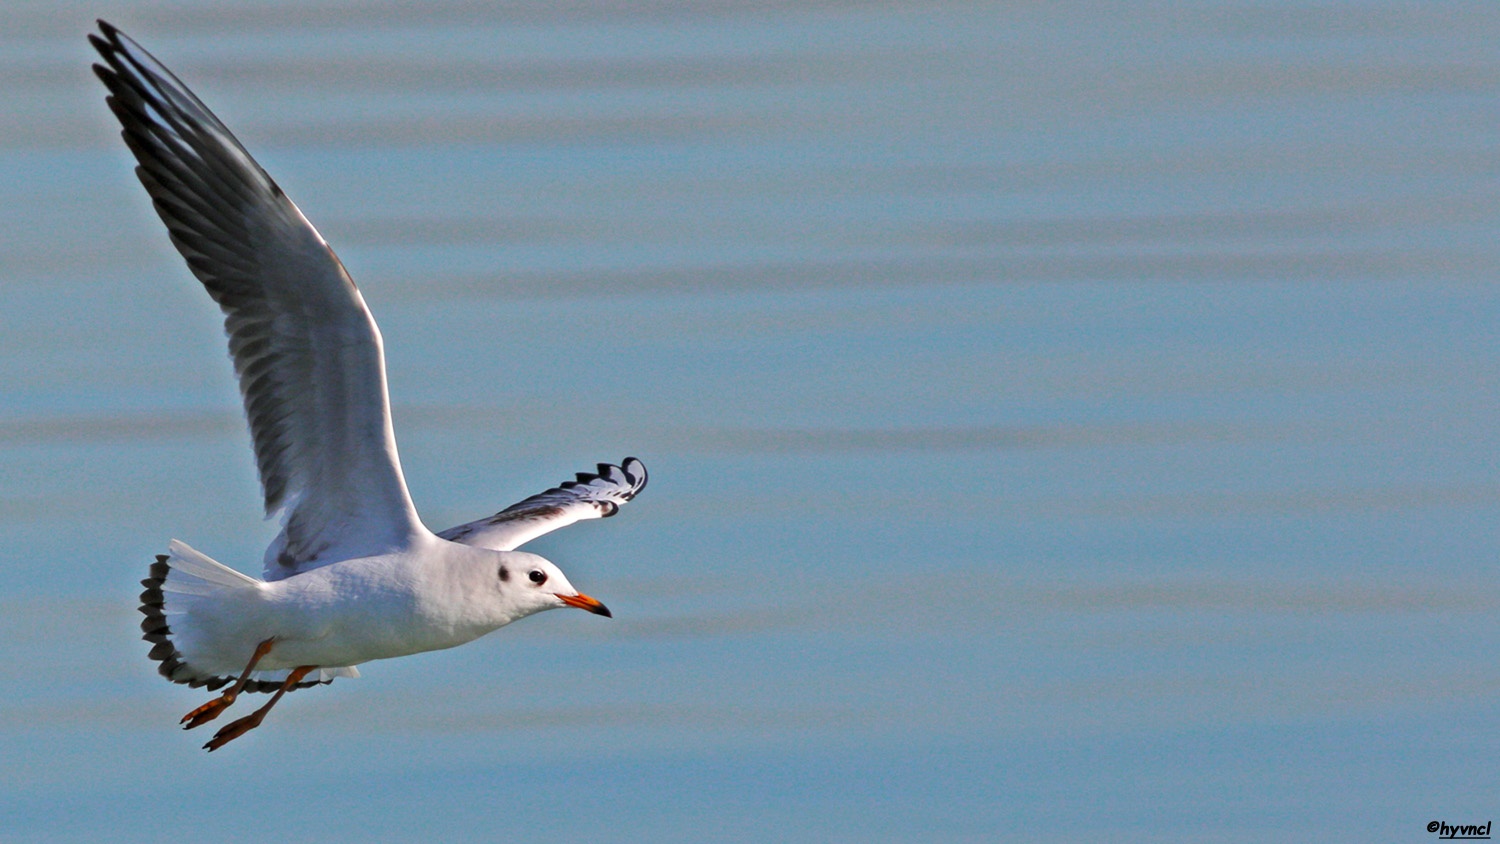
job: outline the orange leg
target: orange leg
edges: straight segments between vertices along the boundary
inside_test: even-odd
[[[255,666],[271,649],[274,639],[268,639],[258,644],[249,662],[235,684],[223,694],[190,712],[180,720],[185,729],[192,729],[214,719],[233,703],[242,690]]]
[[[292,671],[267,704],[249,715],[228,724],[221,728],[216,734],[204,747],[211,752],[259,725],[269,711],[285,693],[297,685],[310,672],[318,666],[301,666]]]

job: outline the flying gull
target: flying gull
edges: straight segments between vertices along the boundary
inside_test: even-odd
[[[279,516],[282,529],[265,552],[263,580],[243,575],[174,539],[151,566],[141,598],[142,626],[161,674],[174,682],[225,692],[181,718],[188,730],[214,719],[243,692],[274,693],[264,707],[221,728],[205,746],[210,752],[257,726],[286,691],[357,675],[357,664],[458,646],[538,611],[571,606],[609,617],[604,605],[574,588],[554,563],[516,548],[542,534],[581,520],[611,516],[647,485],[646,467],[633,457],[534,495],[494,515],[435,534],[421,523],[404,482],[391,422],[380,333],[361,294],[319,233],[212,112],[166,68],[120,30],[103,21],[89,40],[106,62],[93,68],[109,91],[108,104],[123,126],[122,136],[140,165],[135,170],[187,265],[220,307],[252,437],[267,514]]]

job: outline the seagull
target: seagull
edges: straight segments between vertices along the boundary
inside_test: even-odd
[[[226,691],[181,718],[186,730],[216,719],[243,692],[271,693],[269,703],[220,729],[204,747],[211,752],[256,727],[286,692],[358,674],[360,663],[455,647],[539,611],[570,606],[610,618],[605,605],[578,591],[552,561],[515,549],[532,539],[577,521],[612,516],[647,485],[646,467],[636,458],[605,465],[481,519],[434,534],[420,521],[404,481],[392,428],[381,336],[362,295],[323,238],[217,117],[177,78],[137,43],[103,20],[88,38],[105,62],[93,66],[138,166],[136,172],[179,253],[220,308],[252,438],[267,518],[278,517],[282,528],[264,554],[262,579],[247,576],[174,539],[150,567],[141,595],[142,629],[159,673],[175,683]]]

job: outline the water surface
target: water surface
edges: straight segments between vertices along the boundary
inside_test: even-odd
[[[263,840],[269,825],[326,841],[484,840],[519,836],[602,841],[1191,841],[1418,840],[1431,820],[1484,823],[1495,809],[1500,510],[1497,350],[1496,13],[1486,4],[1260,3],[1159,4],[783,3],[316,5],[129,3],[106,10],[216,108],[338,250],[383,325],[402,460],[419,508],[435,529],[480,516],[605,460],[642,456],[652,486],[619,516],[535,542],[617,618],[550,613],[458,650],[366,666],[363,679],[291,696],[262,730],[209,757],[173,724],[203,696],[155,678],[136,629],[135,582],[172,536],[252,573],[269,536],[214,310],[166,244],[87,68],[92,9],[21,2],[0,41],[0,225],[0,535],[12,576],[1,589],[0,839],[153,841],[207,829],[224,841]]]

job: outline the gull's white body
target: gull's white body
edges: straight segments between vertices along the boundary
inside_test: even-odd
[[[260,641],[274,637],[276,644],[257,666],[269,676],[304,665],[321,666],[320,680],[352,674],[341,669],[372,661],[462,645],[549,605],[541,594],[531,601],[523,590],[497,590],[499,566],[522,572],[538,567],[550,571],[549,588],[571,588],[556,569],[537,555],[469,547],[430,536],[403,552],[341,561],[275,582],[250,578],[223,567],[178,541],[171,544],[171,571],[161,589],[167,596],[167,622],[177,634],[171,638],[183,661],[205,675],[233,676]]]
[[[353,665],[456,646],[538,611],[570,605],[607,615],[603,605],[579,593],[550,561],[513,549],[534,537],[580,520],[612,515],[646,485],[645,468],[633,457],[533,496],[492,516],[435,534],[419,520],[402,475],[390,416],[381,336],[361,294],[318,232],[216,116],[180,81],[136,43],[103,21],[91,41],[107,64],[95,66],[153,204],[191,270],[219,305],[250,428],[268,514],[278,516],[283,529],[264,554],[264,580],[245,576],[174,540],[151,568],[142,597],[143,629],[161,673],[176,682],[216,689],[254,668],[224,696],[230,701],[239,690],[269,691],[356,675]]]

